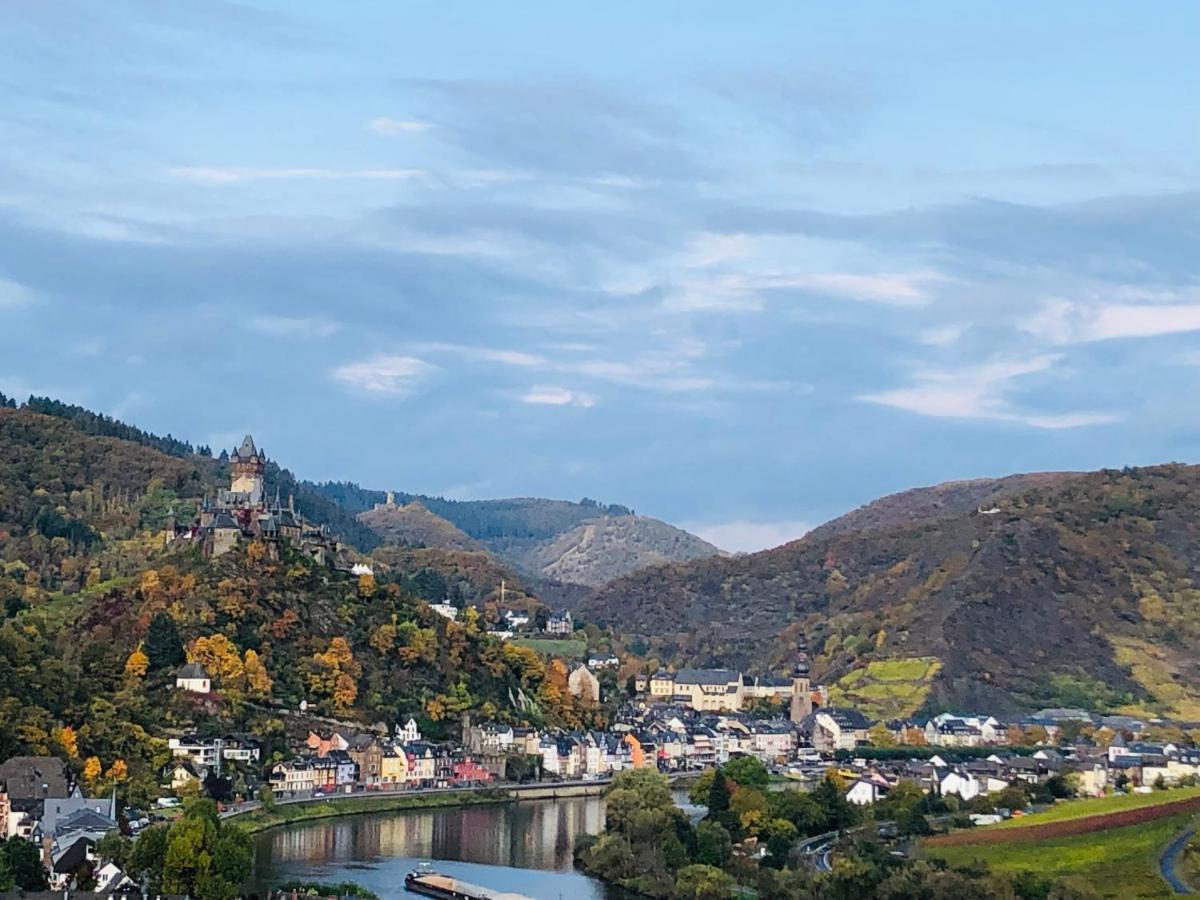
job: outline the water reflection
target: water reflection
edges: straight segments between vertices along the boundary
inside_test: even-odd
[[[575,840],[579,835],[600,833],[604,824],[604,802],[597,797],[567,800],[522,802],[500,805],[363,815],[328,820],[266,832],[258,839],[256,877],[260,888],[293,878],[358,881],[387,897],[400,895],[403,875],[416,859],[455,860],[490,867],[544,870],[540,873],[472,867],[461,876],[493,889],[516,890],[534,897],[604,897],[603,889],[595,882],[571,871]]]

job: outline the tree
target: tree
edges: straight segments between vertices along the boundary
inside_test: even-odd
[[[736,836],[739,832],[739,824],[736,816],[730,808],[732,798],[729,783],[724,774],[723,768],[718,767],[715,771],[708,798],[708,811],[707,818],[723,826],[731,836]]]
[[[682,868],[677,874],[674,889],[671,896],[676,900],[728,900],[736,883],[732,877],[720,869],[709,865],[695,864]]]
[[[166,612],[159,612],[150,622],[143,648],[152,669],[157,670],[176,667],[183,664],[186,658],[182,641],[174,618]]]
[[[90,783],[95,781],[102,773],[102,765],[100,759],[94,755],[86,759],[84,764],[82,776],[85,781]]]
[[[766,790],[769,780],[769,774],[764,764],[757,758],[750,756],[739,756],[728,761],[723,768],[725,776],[739,786],[752,788],[762,791]]]
[[[737,818],[741,834],[757,837],[768,820],[768,809],[767,802],[762,792],[752,788],[739,786],[733,794],[730,804],[730,810]]]
[[[729,832],[719,823],[707,819],[700,822],[696,829],[696,860],[701,863],[714,866],[724,866],[731,854],[732,842]]]
[[[124,668],[124,672],[127,677],[136,680],[141,678],[146,674],[150,663],[147,654],[143,652],[141,648],[136,648],[129,656],[126,661]]]
[[[688,789],[689,800],[695,805],[707,805],[714,777],[716,772],[715,768],[707,768],[692,782]]]
[[[103,836],[95,845],[95,853],[99,859],[112,862],[120,868],[126,869],[132,853],[133,842],[121,834],[119,830],[115,829]]]
[[[803,835],[816,835],[826,830],[826,814],[810,794],[797,790],[782,790],[770,792],[766,795],[771,818],[787,820]]]
[[[40,848],[35,844],[20,837],[14,836],[6,840],[0,839],[0,881],[7,880],[9,885],[28,891],[46,891],[50,887],[46,871],[42,863]]]
[[[166,831],[165,847],[161,857],[161,888],[164,892],[186,894],[201,900],[222,900],[239,896],[241,885],[250,874],[253,862],[253,843],[240,827],[218,819],[216,805],[210,800],[198,800],[189,804],[183,816]],[[144,834],[136,842],[134,857],[143,838]]]
[[[237,646],[221,632],[207,636],[198,637],[191,644],[188,658],[200,663],[214,680],[226,689],[240,689],[244,675],[244,668]]]
[[[841,830],[857,823],[860,811],[844,797],[844,792],[832,775],[827,774],[812,792],[811,796],[825,814],[827,826],[831,829]]]
[[[256,650],[247,649],[244,656],[243,665],[247,688],[251,696],[257,699],[265,699],[269,698],[274,684]]]
[[[105,776],[108,779],[115,782],[120,782],[126,780],[129,774],[128,766],[124,759],[116,758],[111,765]]]

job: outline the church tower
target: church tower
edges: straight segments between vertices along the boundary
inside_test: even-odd
[[[251,435],[247,434],[239,448],[235,449],[230,457],[231,481],[231,493],[246,494],[251,505],[260,505],[264,499],[264,477],[266,461],[265,453],[257,449]]]
[[[807,643],[802,634],[797,644],[798,658],[792,672],[792,694],[790,708],[790,721],[796,725],[813,712],[810,677],[810,665],[808,660]]]

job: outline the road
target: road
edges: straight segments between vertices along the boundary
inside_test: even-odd
[[[1190,827],[1174,839],[1161,856],[1159,862],[1161,875],[1168,883],[1176,894],[1192,894],[1190,887],[1177,875],[1176,866],[1179,856],[1195,833],[1195,827]]]

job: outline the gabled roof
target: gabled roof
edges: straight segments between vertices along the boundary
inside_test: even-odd
[[[682,669],[676,672],[674,679],[676,684],[689,684],[723,686],[740,681],[740,676],[736,672],[726,669]]]
[[[54,798],[67,798],[70,792],[66,770],[62,760],[52,757],[17,756],[0,763],[0,782],[6,783],[6,791],[12,801]]]
[[[176,676],[177,679],[186,679],[190,680],[205,679],[209,678],[208,674],[200,663],[196,662],[192,662],[187,664],[178,670]]]

